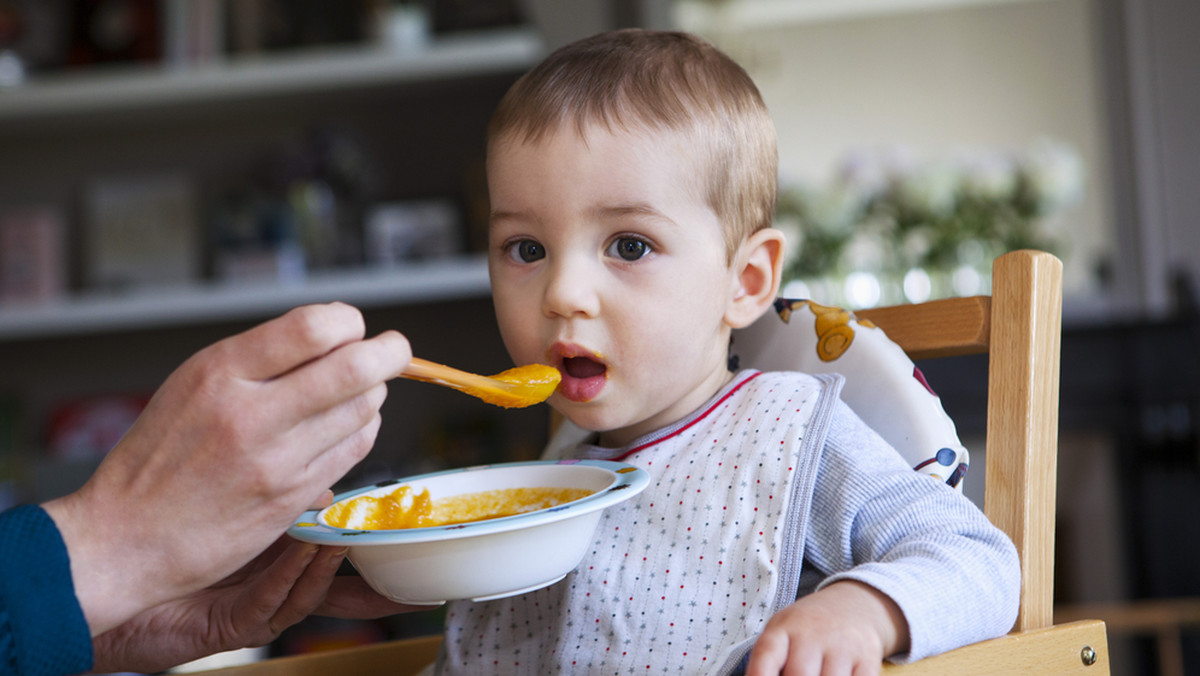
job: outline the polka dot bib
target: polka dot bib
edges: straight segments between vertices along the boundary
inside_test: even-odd
[[[727,673],[743,658],[771,615],[794,600],[800,571],[809,496],[837,387],[835,379],[792,374],[744,371],[695,414],[616,451],[582,444],[573,455],[619,459],[649,471],[652,483],[640,496],[605,511],[600,520],[591,550],[577,569],[556,585],[515,597],[484,603],[455,602],[448,609],[446,639],[438,668],[443,673],[547,674],[551,673],[642,674]]]

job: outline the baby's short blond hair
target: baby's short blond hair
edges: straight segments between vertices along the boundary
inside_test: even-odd
[[[500,140],[511,139],[533,143],[570,122],[582,134],[589,125],[599,124],[610,130],[668,130],[684,134],[699,152],[703,166],[694,167],[702,179],[709,205],[724,225],[727,256],[729,261],[742,241],[754,232],[771,225],[775,209],[778,163],[775,129],[759,91],[745,70],[708,42],[687,33],[625,29],[595,35],[560,48],[518,80],[503,97],[488,126],[489,152]]]

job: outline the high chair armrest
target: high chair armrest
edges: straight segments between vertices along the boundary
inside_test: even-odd
[[[427,636],[396,640],[355,647],[271,659],[250,664],[219,669],[204,673],[214,676],[325,676],[329,675],[354,676],[373,674],[387,674],[391,676],[413,676],[435,661],[443,638],[441,634]]]
[[[1014,632],[1002,637],[974,644],[908,664],[901,665],[885,664],[882,673],[886,676],[910,676],[954,674],[960,676],[973,676],[1021,674],[1025,675],[1068,676],[1072,674],[1097,676],[1109,674],[1109,656],[1104,622],[1097,620],[1081,620],[1076,622],[1022,632]]]

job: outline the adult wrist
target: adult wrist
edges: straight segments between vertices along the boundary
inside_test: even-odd
[[[115,523],[97,514],[111,514],[104,510],[89,508],[82,496],[86,489],[46,503],[41,506],[54,522],[63,541],[70,561],[70,575],[78,602],[93,637],[115,627],[162,600],[155,593],[162,591],[162,583],[154,574],[155,564],[147,561],[155,555],[139,546],[140,539],[128,532],[129,524]]]

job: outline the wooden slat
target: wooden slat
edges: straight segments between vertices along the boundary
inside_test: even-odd
[[[1200,628],[1200,598],[1194,597],[1143,599],[1120,602],[1059,605],[1055,607],[1054,622],[1063,623],[1086,618],[1102,619],[1112,634],[1148,634],[1156,632],[1163,628]]]
[[[903,305],[854,311],[859,320],[867,319],[878,326],[914,360],[981,353],[988,351],[990,328],[990,298],[986,296],[934,300],[920,305]]]
[[[1088,620],[1022,633],[1017,633],[971,645],[907,665],[884,664],[882,673],[887,676],[917,676],[925,674],[952,674],[966,676],[1025,674],[1069,675],[1074,674],[1100,675],[1108,673],[1109,657],[1103,621]],[[382,643],[369,646],[284,658],[209,672],[217,676],[313,676],[331,674],[338,676],[372,676],[383,673],[405,676],[415,673],[434,660],[441,641],[440,635]],[[1082,656],[1085,648],[1090,648],[1096,659],[1092,665],[1085,665]]]
[[[205,672],[218,676],[374,676],[381,673],[390,676],[413,676],[435,660],[442,641],[441,634],[429,636],[398,640],[356,647],[271,659],[260,662]]]
[[[1200,631],[1200,598],[1192,597],[1145,599],[1107,603],[1092,603],[1076,605],[1058,605],[1055,609],[1055,622],[1062,623],[1085,617],[1103,619],[1110,634],[1153,638],[1159,676],[1185,676],[1187,671],[1184,653],[1184,634]]]
[[[986,441],[985,511],[990,520],[1009,535],[1019,552],[1022,579],[1021,605],[1014,630],[1025,631],[1052,625],[1053,573],[1059,377],[1059,354],[1061,338],[1061,261],[1047,253],[1019,250],[1000,257],[994,263]]]
[[[906,665],[885,664],[882,670],[884,676],[954,675],[959,676],[1010,676],[1014,674],[1026,675],[1069,676],[1073,674],[1096,676],[1109,673],[1109,657],[1104,623],[1095,619],[1007,635],[999,638],[970,645]],[[1086,648],[1096,657],[1092,665],[1085,664],[1084,655]]]

